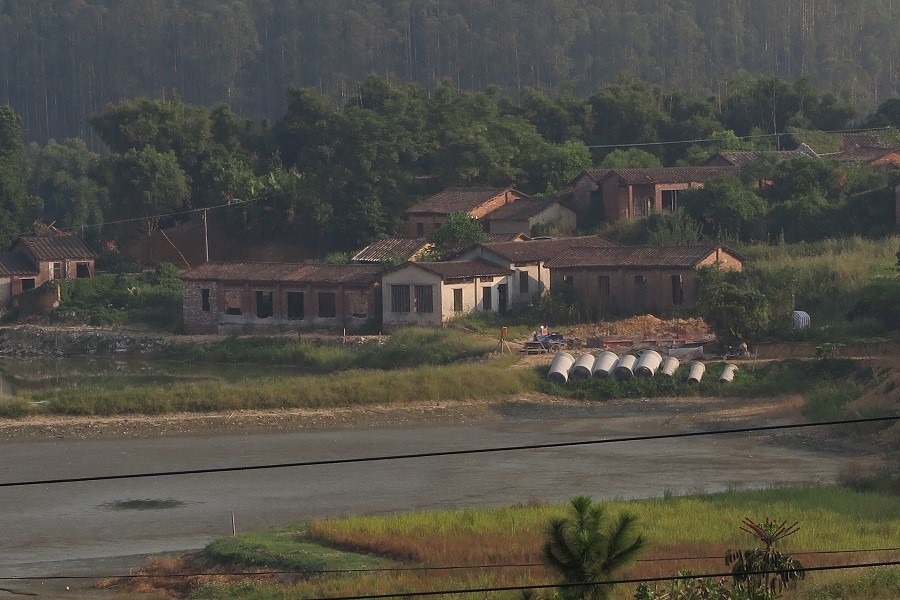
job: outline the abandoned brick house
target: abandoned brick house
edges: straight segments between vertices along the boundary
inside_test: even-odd
[[[588,247],[617,246],[614,242],[597,235],[567,238],[547,239],[513,242],[483,243],[462,254],[460,258],[466,260],[483,260],[505,268],[513,272],[513,284],[509,292],[509,303],[511,307],[524,305],[551,289],[550,270],[546,267],[546,262],[573,248]]]
[[[208,263],[183,273],[184,290],[183,311],[185,331],[190,334],[229,333],[271,333],[298,330],[316,326],[335,327],[352,327],[362,325],[380,312],[380,264],[319,265],[292,263]]]
[[[451,187],[420,202],[406,210],[410,236],[427,236],[440,227],[452,213],[463,212],[481,221],[486,233],[530,235],[533,226],[551,223],[574,231],[575,215],[557,202],[534,199],[512,188],[461,188]]]
[[[407,261],[416,261],[422,258],[432,246],[425,237],[387,237],[376,241],[358,252],[351,258],[351,262],[358,263],[390,263],[398,260]],[[529,239],[526,235],[518,233],[513,234],[486,234],[486,242],[506,242],[521,241]]]
[[[701,188],[706,181],[714,177],[739,173],[740,168],[732,166],[704,166],[700,167],[599,169],[583,172],[572,183],[563,204],[574,211],[577,215],[579,227],[589,226],[601,221],[610,222],[647,215],[655,211],[675,211],[679,206],[678,195],[683,190]]]
[[[25,236],[18,238],[7,252],[0,252],[0,306],[6,306],[12,297],[24,291],[36,288],[51,280],[70,278],[84,278],[93,276],[95,265],[95,255],[77,234],[57,233],[53,235],[41,236]]]
[[[721,268],[740,271],[743,267],[743,259],[733,251],[720,244],[716,245],[673,246],[629,246],[586,248],[574,248],[547,262],[553,290],[570,290],[578,298],[585,301],[603,303],[613,312],[620,315],[664,312],[681,307],[691,306],[697,299],[697,272],[700,267],[716,265]]]
[[[416,325],[425,326],[440,326],[448,322],[453,317],[472,312],[504,313],[509,307],[513,270],[480,260],[461,260],[438,262],[410,262],[388,271],[382,275],[382,323],[386,330],[402,326]]]

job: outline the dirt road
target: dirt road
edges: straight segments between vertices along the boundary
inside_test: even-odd
[[[760,486],[833,481],[841,470],[866,459],[865,453],[834,447],[813,431],[801,435],[723,436],[522,452],[182,477],[0,489],[0,576],[93,573],[99,568],[115,572],[140,563],[144,555],[200,547],[215,537],[229,534],[234,510],[238,532],[336,515],[563,500],[582,492],[598,498],[632,498]],[[734,400],[704,399],[634,400],[584,404],[526,399],[490,405],[387,407],[313,413],[240,414],[182,420],[172,418],[116,420],[100,423],[32,422],[0,425],[0,461],[2,481],[348,457],[685,431],[736,424],[771,424],[794,419],[793,406],[760,401],[737,407]]]

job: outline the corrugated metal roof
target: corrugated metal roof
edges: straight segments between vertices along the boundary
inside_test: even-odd
[[[0,276],[6,277],[13,276],[36,276],[40,273],[35,268],[25,257],[20,254],[12,252],[0,252]]]
[[[484,261],[476,260],[470,261],[416,262],[416,266],[433,273],[445,279],[468,278],[490,276],[500,276],[511,274],[512,271]]]
[[[24,236],[19,238],[13,246],[20,244],[26,248],[40,261],[47,261],[69,259],[90,259],[95,258],[95,254],[87,247],[77,234],[61,234],[46,236]]]
[[[547,268],[605,267],[634,267],[639,268],[662,267],[693,268],[720,247],[725,251],[739,259],[738,255],[722,245],[708,244],[704,245],[678,246],[631,246],[580,248],[574,248],[547,262]]]
[[[184,273],[182,279],[188,281],[220,281],[258,283],[265,282],[277,282],[362,285],[371,283],[379,279],[382,268],[376,264],[318,265],[299,263],[260,263],[242,262],[240,263],[207,263]]]
[[[515,196],[527,199],[526,195],[511,188],[465,188],[451,187],[422,201],[406,210],[406,214],[435,214],[444,215],[456,212],[468,212],[478,208],[490,200],[508,191],[513,192]]]
[[[352,260],[356,262],[381,262],[396,257],[406,260],[412,260],[429,245],[425,237],[389,237],[374,242],[353,256]]]
[[[603,179],[616,176],[628,184],[656,184],[702,182],[714,177],[729,174],[738,174],[740,170],[738,167],[717,166],[703,166],[699,167],[636,168],[611,170]]]
[[[542,240],[532,240],[519,242],[493,243],[481,244],[482,247],[513,263],[523,263],[547,261],[573,248],[580,247],[590,247],[594,248],[608,246],[618,246],[615,242],[598,235]]]
[[[551,207],[555,202],[528,198],[524,198],[514,202],[504,205],[485,215],[482,219],[493,220],[518,221],[530,219],[540,214]]]

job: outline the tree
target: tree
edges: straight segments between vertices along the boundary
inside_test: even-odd
[[[768,328],[771,321],[771,312],[768,300],[763,294],[749,286],[746,277],[741,273],[725,271],[715,266],[700,268],[698,275],[698,300],[695,311],[703,318],[716,334],[719,341],[728,344],[756,341]]]
[[[8,106],[0,105],[0,247],[6,248],[22,231],[27,222],[37,216],[38,202],[27,193],[21,136],[21,118]]]
[[[544,561],[561,575],[563,584],[587,584],[583,585],[568,585],[560,588],[561,595],[568,600],[607,600],[614,586],[602,584],[612,579],[616,572],[633,563],[646,546],[646,539],[636,531],[636,517],[628,513],[621,514],[613,521],[609,520],[605,507],[601,504],[594,504],[589,497],[579,496],[571,500],[568,516],[551,520],[548,529],[548,539],[544,547]]]
[[[463,212],[450,213],[445,222],[427,238],[433,246],[428,252],[428,258],[434,260],[447,260],[459,253],[472,247],[486,239],[486,235],[481,223],[475,218]]]
[[[703,188],[683,191],[680,198],[685,211],[702,224],[703,231],[710,236],[731,236],[742,239],[748,239],[756,230],[758,225],[767,214],[768,206],[766,201],[748,188],[736,177],[729,175],[715,178],[706,182]]]
[[[736,591],[745,593],[752,598],[774,599],[781,595],[783,590],[792,586],[806,576],[801,563],[790,555],[784,554],[775,548],[775,543],[799,531],[796,523],[789,526],[786,521],[780,523],[767,517],[763,523],[757,523],[748,518],[744,519],[740,528],[743,532],[751,534],[764,544],[764,548],[755,548],[751,550],[737,551],[733,550],[726,553],[725,561],[727,565],[733,565],[732,570]],[[775,571],[770,573],[759,573],[766,571]]]
[[[655,168],[662,167],[662,163],[658,157],[646,151],[634,148],[627,149],[616,149],[606,155],[600,164],[600,168]]]

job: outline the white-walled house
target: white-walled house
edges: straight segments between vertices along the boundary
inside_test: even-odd
[[[472,312],[505,313],[510,306],[510,290],[512,283],[512,270],[482,260],[461,260],[438,262],[409,262],[384,273],[382,277],[382,308],[383,326],[387,330],[400,326],[414,325],[439,327],[445,324],[454,317]]]

